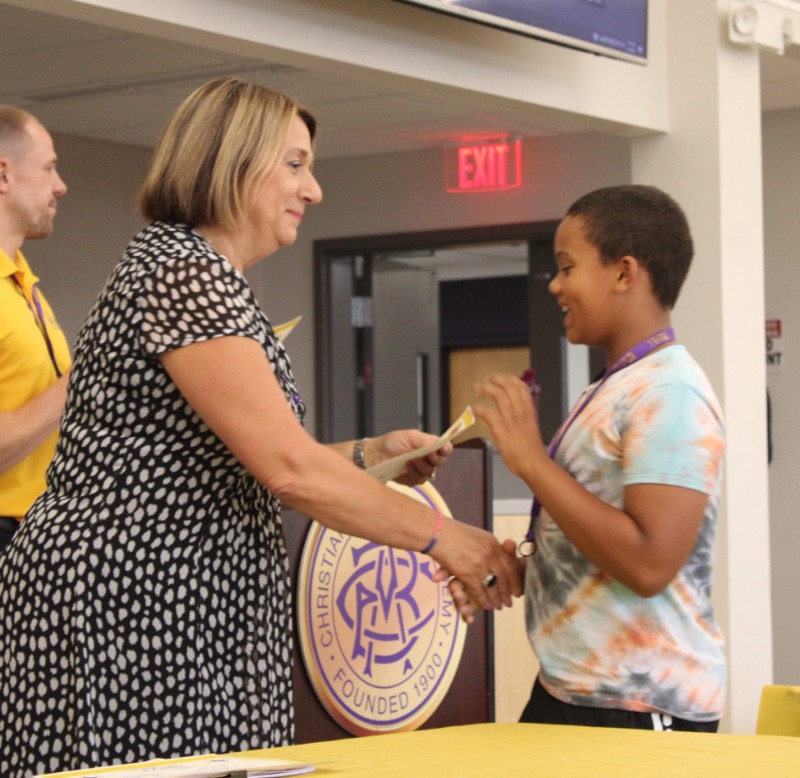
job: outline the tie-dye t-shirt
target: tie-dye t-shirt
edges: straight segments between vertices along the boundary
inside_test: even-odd
[[[539,551],[528,562],[526,578],[526,614],[529,638],[541,665],[541,680],[547,690],[561,701],[586,706],[661,712],[696,722],[719,720],[723,712],[726,676],[723,637],[715,622],[710,601],[716,516],[719,501],[724,435],[722,410],[705,375],[683,346],[675,345],[657,351],[610,377],[568,428],[556,454],[556,461],[596,497],[620,509],[626,485],[644,483],[673,485],[706,492],[709,498],[701,528],[688,561],[670,585],[655,597],[642,598],[591,563],[566,537],[544,509],[536,526]]]

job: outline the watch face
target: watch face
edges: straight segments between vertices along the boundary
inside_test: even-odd
[[[449,688],[461,658],[466,629],[453,603],[446,581],[437,584],[431,579],[437,567],[433,559],[420,553],[392,548],[339,533],[312,522],[303,550],[298,581],[298,615],[301,650],[306,669],[318,699],[338,724],[355,735],[415,730],[434,713]],[[431,483],[411,488],[391,482],[386,485],[451,517],[446,505]]]

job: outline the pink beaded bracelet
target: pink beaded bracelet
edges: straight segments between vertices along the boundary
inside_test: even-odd
[[[426,547],[420,552],[427,555],[432,550],[439,538],[443,529],[444,523],[444,516],[441,511],[436,510],[436,520],[433,535]]]

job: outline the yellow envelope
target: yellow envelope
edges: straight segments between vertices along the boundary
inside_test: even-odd
[[[275,333],[281,341],[285,341],[285,340],[302,318],[302,316],[298,316],[286,322],[273,327]]]

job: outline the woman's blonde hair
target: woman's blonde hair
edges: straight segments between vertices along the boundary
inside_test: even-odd
[[[315,133],[315,120],[292,99],[276,91],[235,78],[217,78],[198,88],[183,101],[164,127],[155,149],[150,169],[139,196],[141,211],[147,220],[183,223],[193,227],[204,226],[232,228],[243,212],[247,195],[254,183],[263,176],[268,176],[276,169],[286,145],[290,126],[295,116],[300,116],[308,128],[312,139]]]

